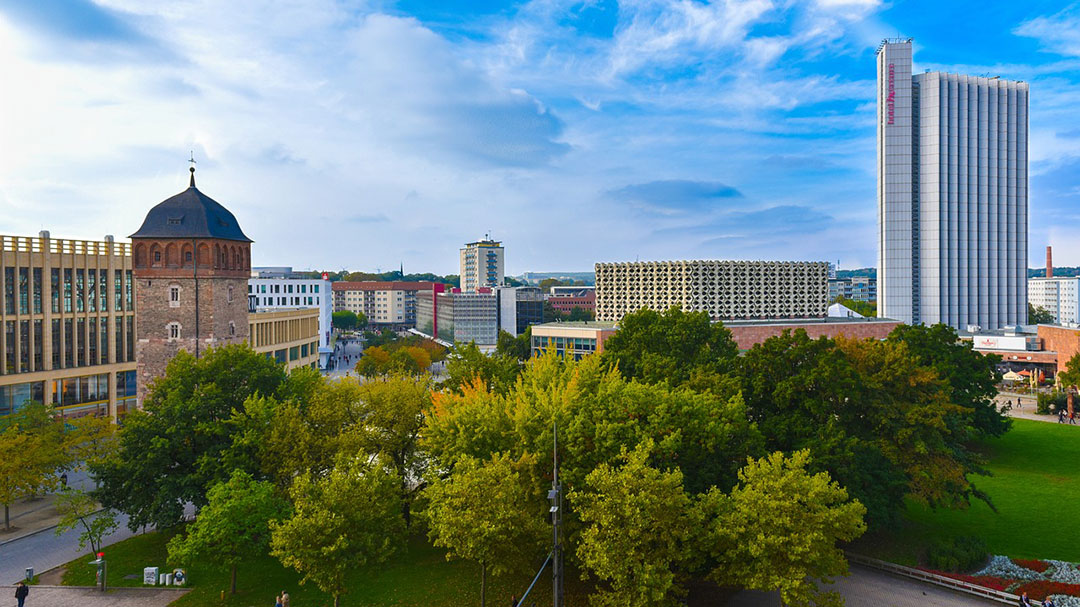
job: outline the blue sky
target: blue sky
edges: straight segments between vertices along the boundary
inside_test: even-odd
[[[513,2],[446,0],[248,1],[0,0],[0,232],[75,238],[125,237],[137,229],[148,207],[186,187],[188,150],[196,153],[199,188],[233,210],[254,243],[254,263],[309,268],[392,269],[456,273],[459,246],[489,232],[507,246],[507,271],[589,270],[596,261],[699,258],[837,260],[850,269],[875,263],[874,50],[883,36],[914,37],[916,67],[1020,79],[1030,82],[1030,266],[1041,266],[1043,246],[1053,244],[1058,265],[1080,265],[1080,121],[1080,5],[1055,2],[817,0],[700,2],[693,0],[540,0]]]

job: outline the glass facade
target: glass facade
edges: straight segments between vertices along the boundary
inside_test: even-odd
[[[4,386],[0,386],[0,415],[7,415],[16,412],[25,406],[26,402],[42,402],[44,393],[44,382],[28,382]]]

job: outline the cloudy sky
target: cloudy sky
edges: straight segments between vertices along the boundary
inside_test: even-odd
[[[1080,265],[1080,120],[1080,7],[1059,2],[927,0],[735,0],[707,3],[694,0],[462,0],[282,1],[0,0],[0,233],[78,238],[125,237],[137,229],[148,207],[186,187],[189,150],[194,150],[199,188],[231,209],[254,242],[254,263],[309,268],[394,269],[456,273],[458,247],[489,232],[507,246],[507,271],[590,270],[594,261],[697,258],[838,260],[844,268],[875,263],[874,50],[882,37],[914,36],[916,66],[1030,81],[1031,264],[1041,265],[1043,245],[1054,244],[1058,265]]]

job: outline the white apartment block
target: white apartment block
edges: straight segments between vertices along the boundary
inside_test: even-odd
[[[418,291],[432,291],[434,283],[426,282],[381,281],[361,281],[359,282],[335,282],[332,287],[334,295],[333,308],[336,311],[348,310],[365,316],[369,324],[378,325],[416,327],[416,298]]]
[[[1080,277],[1053,277],[1051,278],[1030,278],[1027,282],[1027,293],[1028,301],[1032,306],[1041,307],[1053,314],[1055,324],[1066,326],[1076,326],[1080,321]]]
[[[501,242],[486,239],[466,244],[464,248],[460,249],[460,285],[462,292],[471,293],[482,287],[497,287],[502,285],[504,280],[504,249]]]
[[[828,305],[828,263],[820,262],[727,261],[686,261],[597,263],[595,267],[596,281],[596,321],[617,322],[626,314],[645,308],[661,312],[677,306],[688,312],[707,311],[712,320],[821,318],[826,316]]]
[[[302,308],[319,310],[319,342],[320,352],[324,349],[329,353],[329,339],[332,328],[332,303],[331,281],[324,279],[294,278],[279,277],[275,278],[259,278],[253,277],[248,280],[249,307],[252,311],[294,309]]]
[[[878,315],[907,323],[946,324],[961,329],[974,324],[988,330],[1026,322],[1026,289],[1028,206],[1028,86],[1025,82],[934,72],[912,74],[912,40],[884,40],[877,52],[878,98],[877,129],[878,153]]]

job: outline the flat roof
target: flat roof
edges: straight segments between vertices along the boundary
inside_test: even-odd
[[[764,326],[797,325],[840,324],[896,323],[902,322],[898,320],[879,317],[818,317],[812,318],[770,319],[741,319],[721,320],[722,324],[727,327],[746,326]]]
[[[563,321],[561,322],[552,322],[532,325],[533,328],[539,327],[558,328],[603,329],[613,329],[617,327],[617,323],[598,321]]]

